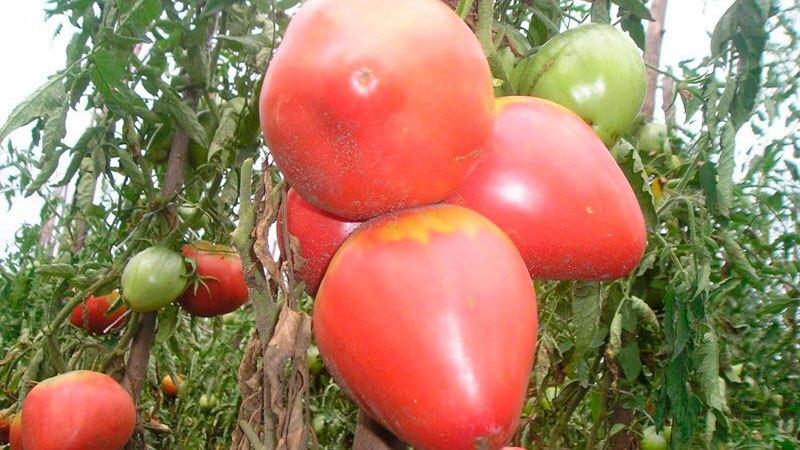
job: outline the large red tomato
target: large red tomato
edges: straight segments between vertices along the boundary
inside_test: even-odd
[[[10,424],[9,437],[10,450],[23,450],[22,435],[22,415],[23,414],[19,413],[15,415]]]
[[[109,294],[101,296],[90,296],[72,311],[70,319],[70,323],[77,327],[86,329],[90,334],[100,335],[119,328],[123,326],[128,318],[121,318],[127,311],[127,307],[121,305],[108,314],[109,307],[119,298],[119,292],[115,290]]]
[[[564,108],[545,100],[527,97],[499,98],[497,105],[498,111],[492,141],[493,148],[470,177],[448,201],[468,207],[486,216],[507,233],[517,246],[534,278],[551,279],[608,280],[624,276],[637,265],[643,254],[646,243],[645,223],[637,199],[624,175],[595,132],[576,115]]]
[[[439,0],[309,0],[293,18],[267,72],[260,98],[260,121],[271,152],[291,185],[310,203],[346,219],[365,219],[393,210],[438,202],[454,191],[474,167],[490,133],[493,113],[491,74],[479,42],[459,17]]]
[[[282,231],[285,227],[289,235],[297,239],[299,246],[299,256],[302,261],[295,261],[297,277],[304,282],[309,293],[313,296],[317,291],[327,268],[336,251],[350,234],[359,226],[362,222],[353,222],[334,216],[319,209],[304,200],[294,189],[290,189],[286,197],[285,218],[283,209],[279,212],[278,221],[278,242],[282,254],[286,254],[287,250]]]
[[[63,374],[43,381],[33,388],[25,400],[22,412],[23,429],[22,433],[24,447],[29,450],[76,450],[99,449],[121,449],[126,444],[133,432],[136,421],[136,409],[130,396],[118,383],[105,374],[89,371],[76,371]]]
[[[183,309],[193,315],[203,317],[210,317],[224,314],[234,311],[248,301],[248,293],[241,258],[234,248],[216,245],[203,241],[199,241],[195,243],[183,245],[182,254],[195,261],[197,273],[202,281],[194,285],[190,284],[180,299],[180,303]]]
[[[327,368],[363,410],[406,442],[418,449],[448,449],[500,448],[510,440],[521,412],[536,343],[537,315],[535,293],[524,263],[508,236],[486,218],[465,208],[449,205],[437,205],[390,214],[366,223],[352,234],[335,255],[322,282],[314,308],[314,334]]]
[[[0,412],[0,445],[4,445],[8,443],[9,439],[9,435],[12,417],[10,416],[6,416],[4,412]]]

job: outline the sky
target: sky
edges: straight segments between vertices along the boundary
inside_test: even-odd
[[[45,21],[44,0],[26,0],[15,2],[13,8],[5,8],[0,17],[0,53],[4,58],[5,64],[0,73],[0,123],[4,123],[8,115],[15,106],[46,81],[48,76],[63,68],[65,59],[65,49],[71,34],[68,24],[59,36],[53,37],[59,24],[55,20]],[[676,67],[681,60],[703,57],[709,53],[709,35],[720,16],[733,0],[669,0],[665,26],[666,32],[662,49],[662,65]],[[36,223],[39,219],[39,213],[43,203],[42,199],[34,196],[28,198],[16,197],[10,210],[4,200],[0,201],[0,255],[4,254],[15,233],[23,223]],[[68,121],[66,142],[72,144],[89,122],[87,115],[71,112]],[[26,147],[29,141],[28,129],[13,133],[11,138],[17,148]],[[752,138],[745,128],[737,140],[737,148],[750,145]],[[0,170],[0,177],[8,175]]]

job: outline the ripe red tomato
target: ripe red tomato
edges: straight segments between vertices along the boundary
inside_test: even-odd
[[[83,328],[93,335],[101,335],[106,333],[120,328],[124,325],[128,318],[121,318],[127,311],[127,307],[121,305],[108,314],[107,313],[110,307],[119,297],[119,292],[115,290],[109,294],[101,296],[90,296],[72,311],[70,319],[70,323],[79,328]],[[110,328],[113,324],[114,328]]]
[[[6,445],[9,441],[9,435],[11,423],[11,417],[7,417],[4,413],[0,412],[0,445]]]
[[[195,243],[183,245],[182,254],[196,262],[196,269],[203,282],[196,285],[189,285],[180,300],[181,307],[192,315],[203,317],[212,317],[228,313],[237,309],[247,302],[248,296],[247,286],[244,277],[241,258],[234,248],[216,245],[203,241],[199,241]]]
[[[30,391],[24,403],[22,414],[23,428],[22,433],[24,447],[31,450],[75,450],[98,449],[121,449],[126,444],[133,432],[136,421],[136,409],[130,396],[118,383],[105,374],[89,371],[73,371],[42,381]]]
[[[18,412],[13,418],[10,425],[9,438],[10,450],[23,450],[22,433],[22,414]]]
[[[183,382],[183,378],[177,375],[176,376],[176,381],[174,381],[170,375],[166,375],[162,378],[161,385],[161,389],[165,396],[170,398],[174,398],[178,396],[181,386]]]
[[[323,280],[315,304],[313,322],[315,338],[328,370],[365,412],[415,448],[459,450],[479,447],[500,448],[510,440],[521,412],[533,358],[537,329],[537,310],[534,290],[523,260],[508,237],[487,219],[468,209],[450,205],[437,205],[390,214],[366,223],[357,229],[337,252]]]
[[[298,240],[300,261],[295,261],[295,275],[306,284],[307,290],[311,295],[315,295],[330,262],[336,251],[350,234],[354,230],[359,226],[362,222],[351,222],[322,211],[304,200],[294,189],[290,189],[287,194],[285,212],[288,219],[284,218],[284,209],[280,211],[278,218],[278,243],[282,255],[288,254],[282,231],[284,224],[289,235],[294,237]]]
[[[492,141],[493,148],[470,177],[448,201],[468,207],[486,216],[507,233],[517,246],[534,278],[551,279],[608,280],[624,276],[637,265],[643,254],[646,243],[645,222],[637,199],[624,175],[595,132],[571,111],[548,101],[527,96],[498,99],[498,111]]]
[[[438,202],[454,191],[475,166],[491,131],[493,93],[489,68],[478,40],[453,11],[437,0],[309,0],[293,18],[266,75],[260,97],[260,121],[271,152],[290,184],[309,202],[340,217],[363,220],[393,210]]]

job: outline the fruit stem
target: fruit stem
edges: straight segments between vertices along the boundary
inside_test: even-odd
[[[493,21],[494,9],[494,0],[479,0],[476,30],[475,33],[484,50],[485,54],[489,57],[494,53],[494,48],[492,40]]]

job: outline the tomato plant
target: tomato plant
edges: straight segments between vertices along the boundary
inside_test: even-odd
[[[328,370],[366,412],[411,445],[423,448],[470,449],[479,441],[490,448],[502,447],[511,437],[521,411],[536,342],[537,314],[535,295],[525,265],[511,241],[499,228],[478,214],[459,206],[441,205],[406,211],[368,221],[353,233],[335,255],[324,278],[314,306],[314,335]],[[447,376],[447,384],[435,381]]]
[[[292,187],[310,203],[345,219],[366,219],[392,210],[438,202],[455,190],[478,161],[491,128],[492,110],[491,75],[479,43],[461,20],[437,0],[415,0],[400,2],[389,0],[316,0],[306,3],[294,17],[267,72],[261,92],[261,124],[273,156]],[[363,39],[367,35],[382,36],[377,40]]]
[[[147,312],[154,311],[176,300],[183,292],[187,284],[187,271],[182,257],[168,249],[161,247],[149,247],[131,258],[126,265],[121,280],[122,294],[130,309],[137,312]]]
[[[248,294],[243,272],[241,259],[235,249],[225,246],[216,245],[202,241],[184,245],[182,251],[183,256],[194,261],[196,268],[196,274],[199,278],[194,284],[189,286],[183,294],[180,300],[181,307],[192,315],[203,317],[209,317],[221,315],[234,311],[243,305],[248,300]]]

